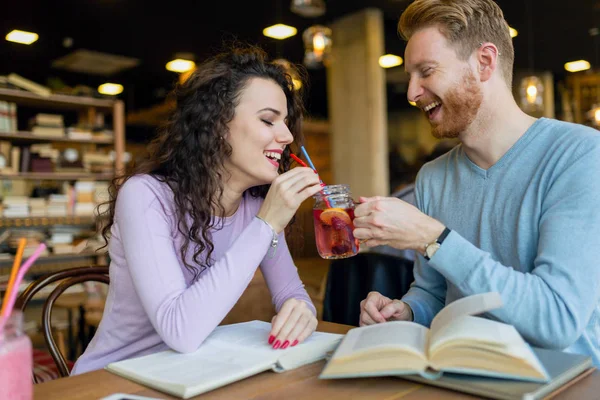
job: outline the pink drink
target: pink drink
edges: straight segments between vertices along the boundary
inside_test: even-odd
[[[326,210],[317,209],[313,210],[316,241],[317,249],[321,257],[325,259],[337,259],[350,257],[356,255],[359,249],[358,241],[354,238],[353,233],[354,228],[353,224],[354,216],[354,210],[349,208],[344,209],[338,208],[324,209]]]
[[[17,311],[13,311],[2,332],[0,332],[0,400],[31,400],[33,397],[33,391],[32,374],[33,370],[32,351],[32,345],[28,336],[24,334],[22,329],[23,321],[23,316],[21,312]]]

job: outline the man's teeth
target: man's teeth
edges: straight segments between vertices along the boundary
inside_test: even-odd
[[[281,159],[281,155],[280,153],[272,152],[264,152],[265,156],[276,160],[280,160]]]
[[[441,105],[441,103],[437,101],[430,104],[423,108],[424,111],[427,112],[434,108],[435,107]]]

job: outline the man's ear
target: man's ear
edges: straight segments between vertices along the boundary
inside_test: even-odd
[[[487,42],[486,43],[482,43],[476,52],[476,59],[478,67],[478,71],[481,82],[485,82],[491,78],[498,65],[498,57],[502,55],[499,52],[497,47],[493,43]]]

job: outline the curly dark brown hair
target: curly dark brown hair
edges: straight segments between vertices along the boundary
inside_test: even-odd
[[[141,174],[147,174],[168,185],[173,191],[178,220],[178,230],[186,237],[179,251],[186,267],[197,278],[202,270],[211,266],[214,247],[210,229],[221,229],[222,225],[217,227],[212,214],[224,215],[224,209],[220,203],[223,191],[224,173],[223,166],[225,161],[231,154],[232,148],[224,138],[228,132],[228,124],[232,121],[243,90],[251,78],[260,78],[272,80],[280,86],[287,99],[287,124],[294,138],[294,142],[298,147],[303,141],[301,128],[304,109],[299,91],[294,90],[291,71],[277,62],[269,61],[265,52],[258,47],[246,45],[242,46],[237,45],[229,48],[203,63],[182,83],[176,85],[170,96],[176,100],[176,107],[149,146],[148,156],[128,173],[115,178],[109,188],[110,198],[106,215],[109,222],[102,228],[102,234],[107,246],[114,219],[116,201],[119,189],[130,177]],[[291,165],[290,148],[286,146],[279,168],[280,173],[287,171]],[[251,187],[248,191],[251,196],[264,198],[270,185]],[[190,245],[194,246],[193,260],[197,265],[189,264],[185,256]],[[303,71],[292,65],[297,76],[302,76]],[[199,258],[203,251],[207,253],[203,260]]]

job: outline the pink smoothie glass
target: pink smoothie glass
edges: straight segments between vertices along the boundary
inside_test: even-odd
[[[29,338],[23,331],[23,315],[20,311],[14,310],[8,319],[2,331],[0,331],[0,399],[23,400],[30,400],[33,398],[32,365],[32,344]]]

